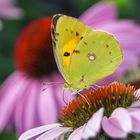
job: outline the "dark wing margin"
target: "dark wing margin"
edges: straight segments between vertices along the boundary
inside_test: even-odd
[[[52,23],[51,32],[53,43],[53,47],[57,46],[55,44],[56,39],[57,41],[56,37],[55,32],[56,34],[56,29],[57,21],[58,21],[60,17],[65,16],[61,14],[57,14],[53,16]]]

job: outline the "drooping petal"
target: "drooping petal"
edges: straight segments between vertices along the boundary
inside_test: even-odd
[[[93,6],[81,15],[79,19],[86,24],[90,26],[91,25],[95,25],[101,22],[104,22],[115,18],[116,16],[116,9],[111,3],[107,3],[103,2],[105,3],[101,2],[103,3],[98,3]]]
[[[7,125],[8,123],[12,123],[14,118],[13,116],[15,109],[18,97],[22,95],[21,89],[26,89],[26,87],[29,83],[20,75],[23,75],[17,72],[14,72],[3,84],[0,90],[0,130],[4,129]],[[9,120],[12,120],[12,122],[9,122]]]
[[[136,108],[140,107],[140,100],[133,102],[131,106],[129,107]]]
[[[112,113],[110,117],[107,120],[107,117],[104,117],[102,123],[102,127],[105,132],[110,136],[114,138],[124,138],[126,137],[128,133],[132,131],[132,120],[128,111],[124,108],[120,108],[122,107],[115,109]]]
[[[44,90],[40,89],[40,94],[39,92],[40,96],[38,98],[38,111],[37,109],[39,116],[40,122],[43,126],[43,124],[54,123],[56,120],[57,122],[57,113],[58,115],[57,105],[55,97],[56,95],[59,91],[58,90],[55,94],[54,89],[56,88],[55,84],[54,86],[50,85],[47,86],[46,84],[44,88],[47,88],[43,91]],[[52,77],[49,77],[45,79],[46,83],[53,82],[52,79]]]
[[[82,137],[84,139],[88,139],[90,137],[96,137],[97,133],[100,131],[101,125],[102,120],[103,116],[104,109],[102,108],[95,113],[93,115],[89,121],[87,123],[83,132]]]
[[[122,107],[116,109],[112,112],[111,116],[112,118],[116,118],[118,121],[120,125],[122,130],[127,133],[131,132],[132,128],[132,123],[130,115],[128,111],[124,108],[120,108]]]
[[[27,140],[34,137],[47,131],[56,127],[58,127],[62,126],[58,123],[55,124],[47,125],[39,127],[29,130],[22,134],[19,138],[19,140]]]
[[[129,112],[132,119],[132,128],[133,126],[132,131],[136,133],[140,133],[140,109],[136,109],[138,110],[132,111]]]
[[[38,105],[38,98],[40,95],[41,83],[37,80],[28,78],[25,80],[29,82],[27,83],[30,84],[23,89],[21,89],[22,94],[23,92],[22,96],[20,96],[16,102],[17,102],[17,104],[15,108],[15,124],[19,135],[25,131],[34,127],[35,127],[39,126],[38,117],[37,107]]]
[[[45,89],[43,92],[42,90],[38,99],[38,112],[40,121],[43,126],[43,124],[54,123],[56,120],[57,122],[58,115],[62,108],[64,107],[65,103],[63,97],[63,81],[59,74],[55,73],[49,77],[45,78],[42,83],[46,83],[44,89]],[[69,95],[71,99],[71,95],[72,96],[69,91],[66,91],[65,94],[65,98],[66,102],[69,102],[69,98],[67,98]],[[47,84],[50,83],[52,84]],[[45,108],[45,112],[44,110]]]
[[[55,81],[59,82],[59,84],[55,84],[54,85],[54,88],[52,88],[54,93],[54,97],[58,112],[60,112],[62,108],[66,105],[65,102],[67,102],[67,103],[74,99],[75,97],[76,96],[72,95],[70,90],[65,90],[63,86],[64,82],[63,78],[58,73],[54,73],[52,76],[52,81],[54,81],[54,83],[56,82]],[[63,96],[63,92],[64,90],[64,94]]]
[[[107,117],[104,117],[102,123],[102,127],[106,134],[113,138],[125,138],[127,135],[127,133],[123,131],[119,128],[117,128],[119,127],[115,125],[118,123],[119,123],[117,119],[115,118],[108,119]]]
[[[68,140],[81,140],[83,132],[85,128],[85,125],[84,125],[80,127],[76,129],[75,129],[69,137]]]
[[[55,128],[54,128],[46,132],[37,138],[35,139],[38,140],[52,140],[56,138],[62,134],[65,133],[72,131],[72,128],[68,127],[57,127]]]

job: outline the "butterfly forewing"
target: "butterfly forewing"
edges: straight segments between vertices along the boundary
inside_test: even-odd
[[[77,45],[88,33],[92,31],[92,30],[90,27],[86,26],[82,23],[76,19],[74,18],[59,14],[58,14],[53,17],[52,29],[53,47],[55,57],[58,67],[60,71],[67,83],[71,83],[70,78],[69,70],[71,59],[71,57],[74,51],[77,53],[75,49]]]

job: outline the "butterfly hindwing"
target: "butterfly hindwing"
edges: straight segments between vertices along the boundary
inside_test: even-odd
[[[122,59],[122,53],[119,44],[115,38],[111,34],[101,31],[95,31],[95,30],[91,32],[81,40],[75,49],[75,53],[72,54],[72,58],[70,64],[70,81],[72,81],[72,85],[73,89],[77,89],[78,90],[83,89],[95,83],[96,81],[101,79],[113,73],[120,63],[121,63]]]
[[[90,27],[86,26],[82,23],[76,19],[74,18],[59,14],[58,14],[53,17],[52,30],[53,46],[54,53],[57,64],[60,71],[64,78],[67,82],[71,82],[69,78],[69,70],[71,59],[72,54],[76,47],[79,42],[80,41],[90,32],[93,30]]]

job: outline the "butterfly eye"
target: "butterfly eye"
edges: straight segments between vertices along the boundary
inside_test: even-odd
[[[70,56],[70,53],[69,52],[65,52],[64,55],[65,56]]]

